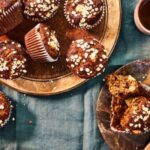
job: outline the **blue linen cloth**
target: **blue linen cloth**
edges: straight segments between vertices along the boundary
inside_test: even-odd
[[[2,85],[0,87],[13,102],[15,108],[12,115],[17,120],[13,121],[11,120],[5,127],[0,129],[0,150],[109,150],[108,146],[105,143],[100,134],[97,126],[95,113],[96,103],[101,86],[103,77],[108,73],[122,65],[123,65],[135,59],[150,58],[150,37],[143,34],[138,31],[134,24],[133,18],[133,14],[135,6],[138,0],[122,0],[123,12],[123,17],[122,28],[119,40],[117,45],[109,62],[106,73],[103,76],[95,78],[91,80],[82,86],[76,89],[66,93],[59,95],[55,96],[43,97],[24,95]]]

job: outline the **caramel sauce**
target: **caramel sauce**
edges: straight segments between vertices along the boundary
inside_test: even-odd
[[[150,0],[144,0],[144,1],[141,6],[139,12],[139,17],[141,22],[143,26],[149,30],[150,30]]]

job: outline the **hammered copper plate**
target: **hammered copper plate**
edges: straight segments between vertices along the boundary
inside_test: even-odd
[[[111,131],[110,126],[110,107],[111,99],[109,95],[109,93],[106,87],[106,85],[104,85],[100,92],[99,97],[97,103],[96,113],[98,125],[100,131],[102,135],[106,142],[112,150],[143,150],[150,141],[150,132],[146,134],[140,135],[134,135],[118,134]],[[116,73],[124,75],[131,75],[137,79],[139,81],[149,86],[150,86],[150,60],[144,60],[138,61],[140,60],[133,62],[117,70]],[[148,92],[150,93],[150,89]]]
[[[70,90],[86,82],[86,80],[78,78],[78,77],[70,73],[66,65],[65,56],[70,42],[65,35],[65,33],[69,30],[73,29],[66,20],[66,19],[63,14],[63,8],[64,0],[61,1],[61,6],[56,16],[51,19],[48,22],[44,22],[49,25],[50,25],[52,29],[56,30],[61,47],[61,56],[58,62],[54,63],[47,63],[43,64],[34,62],[29,62],[28,74],[25,76],[21,78],[14,80],[0,80],[0,81],[8,86],[17,90],[18,91],[29,94],[40,95],[52,95],[65,92]],[[107,51],[107,54],[109,57],[115,45],[119,35],[120,30],[121,18],[121,7],[120,0],[114,0],[116,1],[109,0],[105,0],[106,6],[106,13],[105,17],[101,23],[93,29],[89,31],[91,33],[99,38],[99,39],[105,47]],[[20,42],[20,43],[24,44],[24,35],[33,27],[38,23],[35,23],[30,21],[24,20],[24,22],[9,33],[7,34],[10,38]],[[55,82],[50,82],[53,80]]]

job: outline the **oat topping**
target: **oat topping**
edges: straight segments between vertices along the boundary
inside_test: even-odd
[[[48,37],[47,44],[48,45],[52,48],[57,50],[58,52],[60,48],[60,45],[56,37],[56,32],[51,30],[47,27],[44,28]]]
[[[12,120],[13,121],[17,120],[13,117]]]
[[[87,78],[95,76],[102,73],[104,71],[106,60],[107,62],[107,57],[103,47],[99,42],[99,41],[94,38],[93,38],[89,40],[80,39],[73,41],[68,52],[68,56],[66,59],[67,62],[69,67],[73,70],[75,70],[77,74],[81,77]],[[102,61],[99,60],[101,59]]]
[[[0,127],[3,127],[8,121],[10,117],[12,108],[11,109],[11,104],[7,97],[3,94],[5,93],[0,92]]]
[[[132,100],[136,102],[133,102],[138,104],[133,105],[133,108],[131,110],[131,119],[129,120],[130,124],[129,122],[129,127],[131,127],[130,131],[139,130],[138,132],[140,133],[141,132],[144,130],[145,131],[149,130],[150,126],[150,100],[143,97],[139,97],[135,98]],[[140,103],[142,103],[141,105],[140,107]],[[133,112],[132,110],[134,110],[134,114]]]
[[[12,79],[18,77],[23,74],[27,73],[26,67],[26,63],[27,59],[24,56],[22,50],[21,45],[13,41],[8,41],[10,40],[4,42],[0,42],[0,51],[1,49],[0,54],[0,76],[1,78]]]
[[[59,0],[24,0],[25,10],[24,8],[24,13],[26,16],[34,21],[43,21],[48,19],[52,17],[58,8],[59,6],[59,2],[60,4]]]
[[[0,106],[0,110],[3,110],[4,109],[4,105],[2,103]]]
[[[99,22],[104,18],[105,9],[105,5],[103,0],[96,1],[92,0],[67,0],[65,6],[65,14],[68,21],[74,26],[78,26],[82,28],[90,29],[91,28]]]
[[[142,97],[137,97],[128,99],[127,102],[128,107],[123,103],[119,109],[119,107],[120,105],[116,103],[116,104],[112,106],[115,108],[111,109],[114,111],[112,113],[113,117],[113,121],[111,122],[111,126],[113,130],[116,129],[114,130],[122,131],[127,133],[138,134],[146,132],[150,130],[150,99],[145,97],[140,96]],[[118,120],[117,118],[118,115]]]

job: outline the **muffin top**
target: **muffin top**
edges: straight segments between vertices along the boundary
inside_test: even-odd
[[[7,41],[1,41],[0,44],[0,77],[6,79],[13,79],[18,77],[26,73],[27,73],[26,66],[26,62],[27,60],[25,55],[24,50],[20,44],[16,42],[9,40],[5,40]]]
[[[130,75],[126,75],[126,76],[114,74],[111,74],[107,76],[106,79],[106,83],[108,86],[109,91],[111,95],[111,96],[122,99],[128,96],[135,95],[133,94],[139,93],[139,89],[140,85],[139,84],[136,80],[135,78],[134,78]]]
[[[10,7],[16,2],[19,0],[0,0],[0,13],[1,13],[5,10],[6,10]]]
[[[65,14],[68,21],[74,26],[81,27],[79,28],[89,29],[96,25],[97,23],[101,21],[101,20],[104,16],[104,4],[103,0],[67,0],[65,4]]]
[[[0,127],[4,126],[7,121],[8,121],[11,111],[11,105],[9,101],[5,95],[1,92],[0,93]]]
[[[130,98],[125,100],[126,105],[127,107],[124,112],[120,120],[120,125],[121,123],[122,128],[128,132],[132,132],[134,134],[139,134],[147,131],[150,130],[150,98],[142,97],[137,97],[133,98]]]
[[[59,6],[59,0],[23,0],[24,4],[24,13],[27,17],[28,18],[34,21],[44,21],[52,17],[54,13],[55,13]]]
[[[45,48],[50,56],[54,59],[57,59],[59,55],[59,52],[60,46],[56,36],[56,32],[52,30],[51,29],[50,27],[44,24],[39,24],[37,31],[40,33],[40,36],[45,47]]]
[[[150,98],[141,96],[136,97],[128,98],[122,101],[118,100],[115,98],[112,100],[114,101],[112,106],[113,112],[113,117],[111,123],[111,128],[116,131],[121,131],[127,133],[136,134],[140,134],[146,132],[150,130]]]
[[[104,48],[98,40],[92,36],[87,36],[82,39],[78,39],[73,41],[67,53],[67,59],[66,57],[67,65],[73,73],[77,75],[82,78],[86,78],[87,79],[95,76],[100,74],[105,70],[105,66],[107,62],[107,58],[105,49]]]

